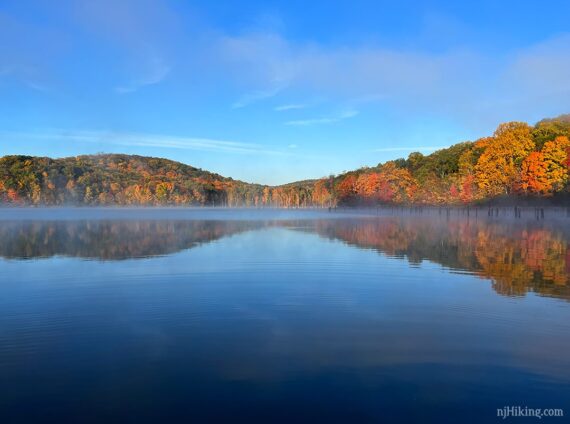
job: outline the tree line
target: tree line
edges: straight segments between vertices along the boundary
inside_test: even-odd
[[[553,119],[541,121],[534,126],[519,122],[501,123],[492,136],[469,142],[463,142],[427,155],[415,151],[406,158],[390,161],[372,168],[364,168],[335,177],[335,198],[339,204],[375,204],[380,203],[413,204],[440,204],[469,203],[488,200],[503,196],[523,196],[548,197],[569,191],[570,141],[570,114]]]
[[[0,202],[4,204],[23,205],[168,205],[274,207],[331,207],[338,206],[394,204],[404,205],[465,204],[492,199],[502,196],[523,196],[548,197],[569,192],[570,142],[570,115],[563,115],[557,118],[543,120],[532,126],[522,122],[501,123],[492,136],[456,144],[428,155],[413,151],[408,157],[315,180],[302,181],[273,187],[239,181],[166,159],[116,154],[91,155],[57,159],[27,156],[6,156],[0,159]]]

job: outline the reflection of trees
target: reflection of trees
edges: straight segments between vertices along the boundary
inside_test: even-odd
[[[108,259],[112,260],[163,255],[172,253],[227,236],[259,227],[260,223],[232,221],[168,221],[154,220],[152,221],[67,221],[45,222],[21,222],[3,223],[0,227],[0,256],[8,258],[24,258],[49,257],[57,255],[88,258]]]
[[[456,219],[447,220],[414,218],[383,217],[348,220],[340,219],[296,221],[184,221],[146,220],[100,221],[4,222],[0,227],[0,256],[8,258],[50,257],[56,255],[113,260],[170,254],[207,242],[245,231],[271,226],[303,229],[329,238],[338,239],[361,248],[373,249],[390,256],[405,258],[412,263],[428,260],[452,269],[465,270],[492,280],[494,290],[503,295],[523,295],[529,291],[570,299],[570,230],[563,227],[549,228],[546,224],[494,222]]]
[[[511,224],[496,222],[457,220],[380,218],[368,220],[350,221],[317,221],[314,228],[320,235],[342,240],[357,247],[374,249],[390,256],[405,257],[412,263],[417,263],[424,259],[432,261],[453,269],[466,270],[493,281],[493,287],[498,293],[508,295],[523,295],[529,291],[570,299],[570,251],[567,234],[557,229],[526,223]]]
[[[523,229],[509,238],[494,237],[487,234],[483,235],[484,239],[479,243],[475,254],[484,271],[484,275],[492,277],[494,281],[494,287],[499,293],[515,295],[523,294],[528,290],[534,290],[541,293],[550,294],[556,294],[558,288],[567,288],[569,281],[566,260],[567,241],[558,234],[542,229]]]

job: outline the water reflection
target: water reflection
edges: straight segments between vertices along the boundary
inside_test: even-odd
[[[570,251],[568,230],[563,226],[550,226],[546,224],[467,220],[382,218],[356,221],[315,221],[315,231],[321,235],[335,239],[363,248],[374,249],[384,254],[409,260],[412,264],[427,260],[440,264],[453,270],[466,271],[492,280],[494,291],[504,295],[523,295],[530,291],[545,295],[570,299]]]
[[[566,408],[570,382],[570,304],[550,297],[529,296],[520,300],[494,294],[487,281],[479,283],[473,275],[491,279],[498,294],[519,295],[531,291],[568,300],[568,229],[553,224],[386,217],[347,219],[317,219],[253,220],[108,219],[55,221],[0,221],[0,255],[10,260],[0,260],[0,422],[368,422],[477,423],[494,421],[497,407],[520,404],[544,408]],[[90,260],[65,259],[59,256],[86,258]]]
[[[4,222],[0,228],[0,256],[11,259],[21,259],[44,258],[55,256],[63,256],[107,260],[118,260],[166,255],[251,229],[258,228],[259,224],[254,222],[218,221],[130,221],[126,220],[114,221],[95,220],[87,221]]]
[[[530,291],[549,296],[570,299],[570,264],[569,231],[562,225],[548,225],[543,223],[427,218],[380,217],[380,218],[290,220],[270,221],[218,221],[196,220],[189,221],[133,220],[107,221],[103,220],[85,221],[45,221],[31,222],[21,221],[3,222],[0,228],[0,256],[11,259],[25,259],[62,256],[107,260],[120,260],[172,254],[195,246],[239,233],[270,227],[278,227],[315,233],[322,237],[339,240],[362,249],[373,249],[382,254],[407,260],[413,265],[425,260],[440,264],[452,270],[468,272],[492,281],[493,289],[499,294],[512,296],[523,295]]]

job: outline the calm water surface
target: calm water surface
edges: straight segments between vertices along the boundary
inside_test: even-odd
[[[88,210],[0,210],[0,423],[41,422],[175,422],[499,422],[496,409],[513,405],[537,408],[561,408],[570,416],[570,219],[537,221],[409,215],[366,216],[305,211]],[[566,418],[543,418],[549,422],[566,422]],[[511,420],[536,423],[536,418]]]

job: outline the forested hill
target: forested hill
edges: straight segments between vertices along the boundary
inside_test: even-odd
[[[4,202],[19,204],[48,205],[75,204],[108,205],[165,205],[169,204],[192,205],[255,205],[255,197],[263,193],[263,186],[241,182],[174,161],[158,158],[117,154],[99,154],[58,159],[24,156],[6,156],[0,159],[0,199]]]
[[[296,182],[274,187],[245,183],[166,159],[114,154],[106,154],[58,159],[24,156],[7,156],[0,159],[0,203],[6,205],[171,205],[299,207],[312,206],[397,204],[457,204],[477,202],[502,197],[529,197],[546,198],[554,196],[567,199],[570,195],[570,115],[563,115],[557,118],[542,120],[533,126],[520,122],[501,123],[492,136],[457,144],[429,155],[413,152],[408,157],[322,179]]]

